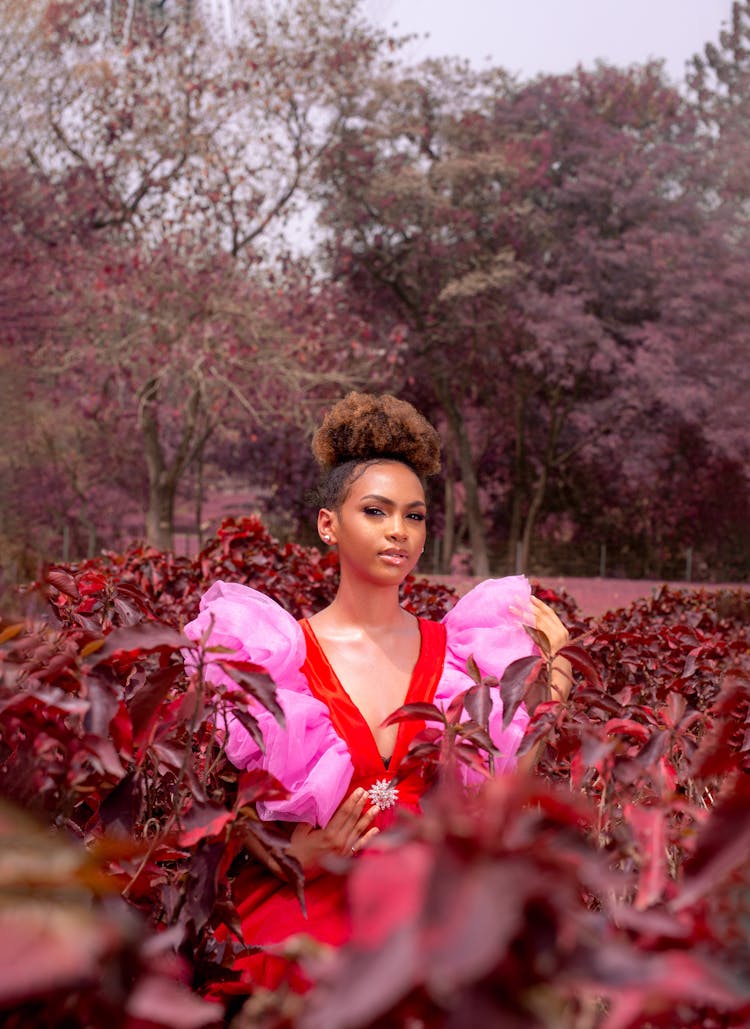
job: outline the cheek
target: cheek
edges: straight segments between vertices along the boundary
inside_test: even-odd
[[[426,523],[421,523],[414,534],[413,538],[419,547],[423,549],[426,541],[427,531]]]

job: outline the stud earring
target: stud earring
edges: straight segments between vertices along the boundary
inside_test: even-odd
[[[329,541],[330,543],[330,536],[328,535],[324,535],[323,538],[324,542],[328,543]]]

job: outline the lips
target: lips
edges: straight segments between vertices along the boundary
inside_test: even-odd
[[[406,551],[398,549],[392,549],[380,552],[380,556],[391,563],[399,564],[408,559],[408,554]]]

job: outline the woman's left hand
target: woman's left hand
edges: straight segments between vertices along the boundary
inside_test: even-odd
[[[535,628],[545,636],[549,644],[549,655],[543,655],[549,659],[548,671],[549,699],[563,702],[567,699],[572,683],[572,669],[569,661],[557,653],[570,642],[568,631],[554,610],[538,598],[531,596],[531,602]],[[541,745],[537,745],[517,761],[518,771],[531,771],[539,757]]]
[[[550,645],[550,656],[554,657],[557,652],[569,642],[569,633],[555,611],[537,597],[531,596],[531,602],[535,620],[535,628],[544,634]]]
[[[535,619],[535,628],[545,636],[549,644],[549,655],[545,655],[549,660],[549,675],[550,699],[565,700],[570,692],[572,681],[572,672],[570,662],[557,654],[569,641],[568,631],[554,610],[538,598],[532,596],[531,601]]]

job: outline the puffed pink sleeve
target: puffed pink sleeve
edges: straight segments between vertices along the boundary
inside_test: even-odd
[[[249,708],[259,724],[265,747],[261,749],[228,706],[226,713],[226,755],[240,769],[263,769],[278,779],[290,793],[285,799],[257,803],[260,818],[303,822],[324,826],[343,799],[354,771],[348,749],[333,727],[327,707],[312,695],[302,671],[306,648],[303,632],[296,620],[276,602],[247,586],[218,580],[202,597],[198,616],[183,628],[189,639],[202,643],[202,650],[185,652],[186,667],[194,670],[202,659],[205,678],[239,693],[239,687],[218,662],[230,660],[247,661],[263,667],[276,684],[276,698],[284,713],[286,725],[282,726],[272,714],[252,699]]]
[[[537,652],[533,642],[523,627],[523,617],[513,610],[527,611],[533,625],[533,615],[530,604],[531,589],[527,579],[521,575],[483,581],[461,598],[443,620],[447,631],[447,647],[444,671],[435,693],[435,703],[445,708],[456,695],[472,686],[473,682],[467,671],[467,661],[472,655],[483,676],[492,675],[500,679],[507,666],[515,660]],[[500,753],[494,757],[495,772],[499,773],[513,769],[516,763],[516,753],[529,723],[529,716],[524,704],[520,705],[508,727],[502,730],[503,707],[499,689],[493,689],[489,728],[491,736]],[[466,780],[479,782],[479,775],[465,768]]]

